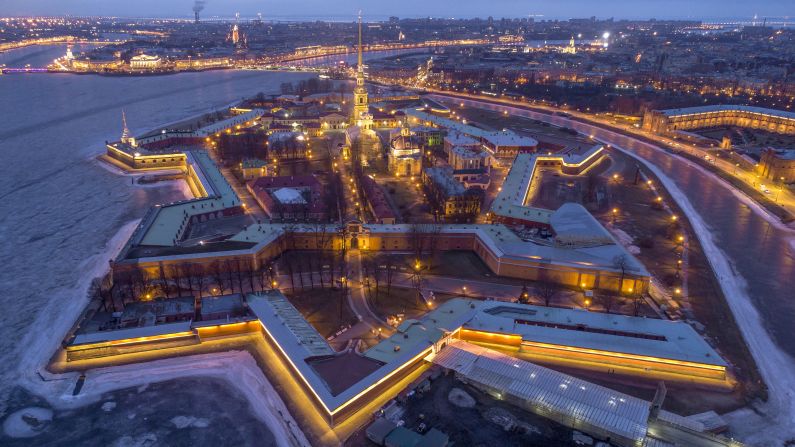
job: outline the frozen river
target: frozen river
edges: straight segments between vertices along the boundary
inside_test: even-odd
[[[133,187],[129,178],[118,175],[96,163],[95,156],[104,151],[104,141],[118,138],[121,131],[121,114],[124,109],[133,134],[189,116],[199,114],[261,91],[277,93],[281,83],[311,76],[307,74],[260,72],[215,71],[152,77],[111,77],[37,74],[0,76],[0,208],[0,285],[2,289],[0,320],[0,421],[14,408],[25,404],[18,386],[21,376],[30,376],[51,353],[63,335],[64,316],[72,313],[92,275],[107,265],[109,242],[125,224],[141,217],[150,205],[182,198],[184,193],[179,182],[151,188]],[[63,46],[25,48],[0,55],[0,64],[11,66],[42,66],[66,52]],[[201,387],[209,393],[217,387],[205,382],[196,382],[191,385]],[[135,393],[123,394],[123,402],[135,402]]]

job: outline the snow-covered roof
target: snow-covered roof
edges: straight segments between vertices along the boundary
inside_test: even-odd
[[[364,352],[364,356],[387,363],[394,359],[398,354],[407,350],[425,349],[440,340],[446,332],[451,332],[456,330],[475,315],[477,308],[476,302],[462,298],[455,298],[444,303],[418,320],[414,319],[407,320],[397,327],[396,333]]]
[[[285,204],[305,204],[306,202],[300,191],[294,188],[283,187],[276,190],[272,192],[272,196],[276,198],[280,203]]]
[[[546,368],[485,348],[462,341],[454,341],[432,359],[435,364],[455,371],[469,380],[497,390],[506,397],[510,396],[535,408],[543,409],[543,413],[566,416],[564,420],[573,420],[585,427],[595,428],[623,438],[641,442],[646,436],[650,406],[649,402]]]
[[[685,108],[659,110],[659,112],[666,116],[671,117],[711,113],[738,111],[782,118],[786,119],[795,120],[795,112],[791,112],[760,107],[740,105],[709,105],[705,106],[701,106]]]
[[[523,136],[511,131],[493,131],[483,129],[450,119],[414,109],[404,109],[405,113],[409,116],[421,121],[430,122],[436,125],[447,129],[449,134],[461,133],[485,143],[489,143],[493,146],[498,148],[502,146],[519,147],[537,147],[538,141],[531,137]]]
[[[568,309],[488,301],[480,305],[480,311],[464,327],[476,330],[522,335],[522,341],[550,344],[588,349],[721,366],[728,366],[717,352],[686,322],[592,312],[580,309]]]
[[[582,205],[570,202],[564,204],[550,216],[549,222],[554,230],[556,241],[561,244],[568,245],[578,244],[585,245],[598,245],[613,244],[614,240],[610,234]]]
[[[277,290],[273,290],[251,295],[246,296],[249,307],[259,319],[274,339],[282,346],[293,361],[300,360],[315,356],[332,355],[334,352],[323,337],[307,322],[299,311]]]
[[[176,241],[192,216],[221,210],[241,205],[240,200],[221,172],[207,153],[203,151],[186,151],[186,161],[199,187],[205,191],[206,197],[190,200],[181,201],[152,208],[142,220],[133,237],[136,245],[161,246],[174,246]]]
[[[192,332],[191,321],[183,321],[185,322],[170,323],[116,330],[101,331],[76,335],[70,346],[107,342],[145,337],[151,337],[161,335]]]

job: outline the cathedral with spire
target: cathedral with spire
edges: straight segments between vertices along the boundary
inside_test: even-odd
[[[363,130],[372,130],[373,126],[373,117],[369,110],[368,93],[365,84],[365,75],[363,61],[362,26],[362,17],[360,12],[358,19],[358,53],[356,77],[356,83],[353,94],[354,96],[354,103],[351,124],[358,127]]]
[[[355,80],[355,86],[353,92],[353,105],[350,120],[350,125],[346,130],[346,141],[349,146],[359,142],[362,146],[363,163],[367,164],[367,158],[377,156],[375,153],[380,150],[380,142],[374,130],[374,119],[369,107],[369,101],[367,89],[365,83],[365,76],[363,60],[362,25],[362,17],[360,12],[358,19],[358,51],[357,66]]]

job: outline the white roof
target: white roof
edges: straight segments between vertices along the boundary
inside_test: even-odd
[[[592,312],[580,309],[568,309],[488,301],[483,303],[478,314],[464,326],[470,329],[521,335],[523,341],[534,342],[637,355],[720,366],[728,365],[713,348],[686,322]]]
[[[430,122],[441,127],[447,128],[450,133],[456,132],[465,134],[471,137],[485,141],[497,147],[504,146],[534,147],[538,145],[538,141],[532,137],[522,136],[511,131],[489,131],[447,118],[441,117],[425,112],[412,109],[405,109],[404,111],[407,115],[423,121]]]
[[[300,191],[294,188],[283,187],[272,192],[272,196],[274,196],[280,203],[285,204],[303,204],[307,203]]]
[[[458,146],[480,146],[480,142],[464,133],[458,132],[448,132],[444,139],[445,142],[451,145]]]
[[[462,341],[454,341],[434,357],[434,363],[455,371],[469,380],[482,384],[528,404],[531,408],[540,408],[542,412],[572,417],[577,423],[640,442],[646,435],[650,406],[649,402],[561,373],[491,350]]]
[[[555,233],[555,237],[558,242],[565,245],[602,245],[613,244],[614,240],[607,230],[581,205],[576,203],[565,203],[550,216],[549,223],[553,228]]]
[[[70,345],[77,345],[98,343],[135,338],[146,337],[168,334],[187,332],[191,331],[191,321],[183,321],[185,322],[170,323],[124,329],[93,332],[94,333],[86,333],[77,335]]]
[[[203,151],[186,151],[187,158],[185,162],[192,167],[199,182],[209,195],[204,198],[182,201],[153,208],[144,218],[133,236],[137,245],[166,246],[174,246],[180,232],[192,216],[233,207],[240,204],[239,198],[208,154]]]

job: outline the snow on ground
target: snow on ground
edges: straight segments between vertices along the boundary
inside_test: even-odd
[[[670,178],[665,175],[657,166],[629,151],[598,138],[599,142],[610,145],[641,162],[657,176],[688,218],[720,283],[723,292],[741,331],[768,388],[769,398],[767,402],[754,405],[753,409],[749,408],[738,410],[725,416],[730,423],[733,433],[749,444],[763,446],[785,445],[786,441],[795,437],[795,361],[775,344],[763,324],[760,315],[749,298],[745,281],[736,275],[725,253],[717,247],[706,224],[685,195]],[[675,157],[706,174],[716,178],[743,203],[773,226],[788,231],[793,230],[748,196],[694,162],[666,151],[667,156]],[[507,106],[496,106],[511,110],[515,114],[552,123],[559,121],[575,128],[586,126],[594,128],[589,124],[551,116],[546,113],[534,112]],[[661,152],[665,149],[646,143],[642,143],[653,150]],[[795,238],[790,240],[790,245],[795,252]],[[473,104],[471,100],[464,100],[467,104]]]
[[[79,396],[72,396],[71,387],[49,401],[63,408],[74,408],[99,400],[106,393],[124,388],[188,377],[209,377],[221,379],[238,389],[247,399],[255,415],[265,422],[281,446],[301,445],[299,446],[311,446],[276,391],[266,378],[249,352],[237,351],[163,359],[145,363],[94,369],[87,372],[85,384]],[[195,418],[179,416],[171,420],[179,428],[184,428],[189,426],[198,427],[208,422]]]
[[[795,361],[776,346],[763,324],[759,314],[748,296],[746,284],[742,278],[736,275],[725,254],[717,247],[706,224],[685,195],[670,178],[665,175],[657,166],[637,156],[633,152],[614,146],[618,150],[640,161],[657,176],[689,220],[717,277],[722,290],[768,388],[769,398],[767,402],[754,405],[754,409],[748,408],[741,409],[724,416],[729,421],[733,434],[748,444],[762,446],[785,445],[786,440],[795,438]],[[757,205],[754,209],[762,208]]]
[[[66,303],[55,300],[48,302],[46,306],[39,314],[32,327],[47,328],[47,337],[36,331],[29,331],[19,345],[27,347],[19,359],[18,369],[21,385],[36,394],[43,392],[54,394],[60,393],[67,385],[73,385],[77,373],[54,376],[48,373],[44,368],[51,356],[60,346],[62,339],[74,324],[88,303],[88,291],[94,278],[102,276],[108,269],[108,261],[118,254],[137,226],[139,219],[126,223],[107,244],[105,252],[96,255],[83,262],[78,269],[84,273],[84,280],[73,289],[62,293],[67,298]],[[42,377],[46,377],[47,381],[42,382]]]
[[[623,246],[632,254],[635,255],[640,254],[641,251],[640,248],[633,244],[634,238],[623,230],[619,228],[615,227],[611,224],[609,224],[606,226],[608,229],[619,242]]]
[[[198,376],[217,377],[238,388],[247,399],[255,415],[267,425],[281,446],[295,445],[306,446],[310,445],[278,395],[250,354],[243,352],[232,352],[175,358],[146,363],[104,368],[88,371],[85,385],[78,397],[71,394],[79,373],[51,374],[44,368],[53,352],[58,349],[63,335],[67,333],[88,303],[88,290],[93,279],[105,273],[108,267],[107,261],[115,256],[127,241],[139,222],[135,220],[125,224],[107,245],[107,251],[88,259],[81,266],[80,270],[85,272],[84,281],[77,287],[65,295],[71,297],[68,306],[52,301],[40,314],[33,327],[47,327],[49,336],[43,336],[35,331],[30,332],[20,344],[27,348],[19,361],[19,383],[31,392],[44,398],[55,408],[74,408],[98,401],[104,393],[134,386],[144,387],[150,383],[185,377]],[[52,320],[53,306],[57,304],[59,308],[56,319]],[[136,445],[140,440],[130,438],[130,445]]]
[[[51,409],[36,407],[29,407],[15,412],[7,417],[3,423],[3,432],[8,436],[12,438],[27,438],[36,436],[53,420],[53,413]]]

